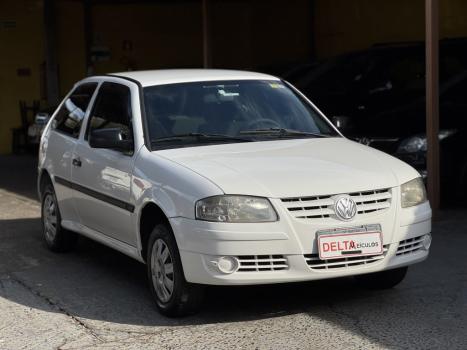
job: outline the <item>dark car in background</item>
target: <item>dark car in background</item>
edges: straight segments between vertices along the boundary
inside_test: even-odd
[[[396,156],[413,166],[426,178],[425,98],[425,47],[423,42],[376,45],[366,50],[346,54],[317,63],[299,66],[283,75],[289,81],[311,98],[315,103],[333,122],[348,137]],[[467,38],[440,40],[440,134],[441,187],[443,198],[445,204],[467,193],[467,124]]]

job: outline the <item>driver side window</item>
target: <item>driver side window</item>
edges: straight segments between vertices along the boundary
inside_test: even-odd
[[[97,83],[84,83],[76,88],[63,104],[53,121],[52,126],[53,129],[70,136],[77,138],[79,135],[83,119],[89,103],[97,87]]]
[[[133,138],[132,130],[131,93],[130,89],[127,86],[116,83],[108,82],[103,83],[98,92],[97,98],[91,113],[86,134],[86,139],[89,139],[91,132],[99,129],[118,128],[122,130],[129,138]]]

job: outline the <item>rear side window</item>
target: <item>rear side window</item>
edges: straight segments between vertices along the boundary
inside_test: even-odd
[[[76,138],[79,136],[81,127],[87,108],[97,86],[97,83],[86,83],[77,87],[66,100],[58,112],[52,124],[52,128],[56,130]]]
[[[132,118],[131,107],[131,93],[129,87],[117,83],[105,82],[100,88],[93,108],[91,114],[86,137],[87,138],[91,131],[98,129],[115,128],[119,128],[127,132],[130,137],[132,132],[131,123]]]

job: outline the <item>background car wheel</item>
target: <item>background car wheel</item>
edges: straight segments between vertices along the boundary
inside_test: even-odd
[[[393,269],[379,272],[355,276],[357,283],[361,286],[365,288],[374,290],[383,289],[387,289],[392,288],[400,283],[405,277],[409,267],[403,267],[401,268]]]
[[[46,243],[49,249],[55,252],[65,252],[73,249],[77,241],[77,234],[73,232],[64,229],[61,225],[61,218],[57,199],[52,184],[47,183],[42,191],[41,208],[41,216],[43,235]]]
[[[169,225],[163,224],[158,224],[151,233],[148,244],[147,255],[147,266],[148,278],[151,292],[154,298],[159,311],[163,314],[170,317],[182,316],[196,313],[199,309],[203,300],[204,288],[202,285],[193,284],[186,282],[177,245]]]

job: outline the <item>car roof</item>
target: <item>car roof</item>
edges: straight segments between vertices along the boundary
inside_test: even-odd
[[[208,69],[166,69],[162,70],[156,70],[136,71],[113,73],[109,75],[138,81],[143,86],[161,85],[166,84],[190,82],[203,81],[241,80],[281,80],[278,78],[267,74],[244,71],[234,70]]]

